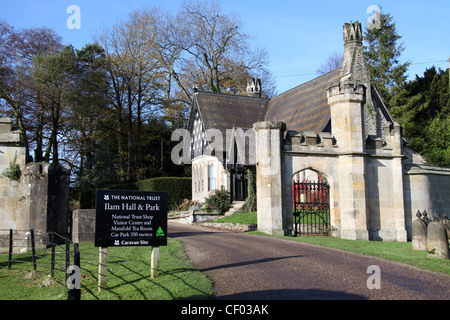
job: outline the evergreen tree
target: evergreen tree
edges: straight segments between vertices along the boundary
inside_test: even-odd
[[[405,139],[408,141],[409,146],[424,156],[427,161],[432,164],[450,166],[450,109],[449,78],[448,71],[441,70],[436,71],[435,67],[426,70],[423,77],[416,76],[416,79],[406,84],[392,100],[391,114],[402,126]]]
[[[368,65],[369,75],[373,83],[382,96],[385,103],[389,108],[391,99],[403,86],[407,78],[406,71],[411,62],[400,63],[399,58],[405,47],[403,42],[399,42],[401,39],[396,30],[396,26],[391,15],[380,12],[378,25],[369,25],[364,32],[365,43],[364,50],[365,57]]]

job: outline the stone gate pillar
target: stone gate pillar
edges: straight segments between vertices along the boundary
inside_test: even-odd
[[[255,132],[256,154],[256,171],[257,193],[257,218],[258,230],[273,235],[287,235],[292,232],[292,225],[288,225],[289,219],[285,219],[283,210],[282,179],[282,149],[283,133],[286,129],[285,124],[281,122],[264,121],[256,123],[252,126]]]

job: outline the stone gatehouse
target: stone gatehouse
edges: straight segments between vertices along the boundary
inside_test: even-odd
[[[203,92],[195,92],[188,126],[192,171],[192,199],[202,201],[213,190],[222,186],[229,191],[233,200],[244,200],[246,196],[246,170],[256,171],[257,195],[258,229],[266,233],[289,235],[293,233],[293,179],[301,172],[315,172],[325,179],[329,186],[329,201],[330,225],[336,237],[351,239],[397,241],[411,240],[411,229],[413,217],[418,210],[442,214],[450,209],[450,169],[427,165],[421,156],[408,146],[402,135],[402,128],[391,116],[380,95],[370,82],[363,53],[361,24],[357,22],[343,25],[344,51],[342,67],[321,76],[270,99],[261,97],[261,81],[255,78],[248,82],[248,96]]]

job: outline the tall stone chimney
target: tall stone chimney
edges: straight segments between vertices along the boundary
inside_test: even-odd
[[[381,127],[377,126],[376,117],[377,119],[376,113],[380,112],[374,109],[375,105],[372,99],[372,87],[370,81],[368,69],[363,51],[363,39],[361,23],[357,22],[345,23],[343,29],[344,50],[343,61],[340,76],[340,88],[341,90],[348,86],[358,86],[363,85],[365,91],[363,106],[363,131],[366,138],[370,135],[376,135],[380,133]]]
[[[261,79],[256,78],[252,78],[247,80],[247,95],[251,97],[261,97]]]
[[[341,79],[341,83],[351,79],[354,84],[359,81],[366,86],[367,89],[369,86],[369,80],[368,71],[363,52],[363,46],[362,42],[363,38],[361,26],[361,23],[357,22],[353,22],[351,23],[345,23],[343,27],[344,45],[344,49],[343,62],[340,75]]]

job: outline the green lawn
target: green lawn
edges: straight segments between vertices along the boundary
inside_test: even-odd
[[[299,211],[298,213],[299,225],[304,224],[323,225],[329,222],[329,211],[303,212]],[[294,217],[294,223],[296,220],[295,219]]]
[[[164,300],[187,299],[210,299],[213,294],[211,282],[201,273],[192,267],[185,254],[183,244],[178,240],[168,238],[168,246],[160,248],[159,269],[159,276],[152,279],[150,275],[150,255],[151,251],[149,247],[108,248],[107,277],[107,288],[98,292],[97,286],[98,270],[98,249],[91,244],[80,244],[81,268],[81,291],[83,300]],[[28,263],[24,264],[13,264],[13,268],[9,270],[7,266],[8,255],[0,255],[0,300],[67,300],[67,288],[61,281],[48,287],[41,287],[42,282],[48,277],[49,270],[42,267],[43,262],[38,262],[38,270],[41,270],[33,280],[27,280],[23,277],[32,270],[32,265]]]
[[[252,212],[250,213],[242,213],[236,214],[229,216],[224,217],[214,221],[212,222],[219,223],[230,223],[251,224],[257,224],[257,214],[256,212]]]

